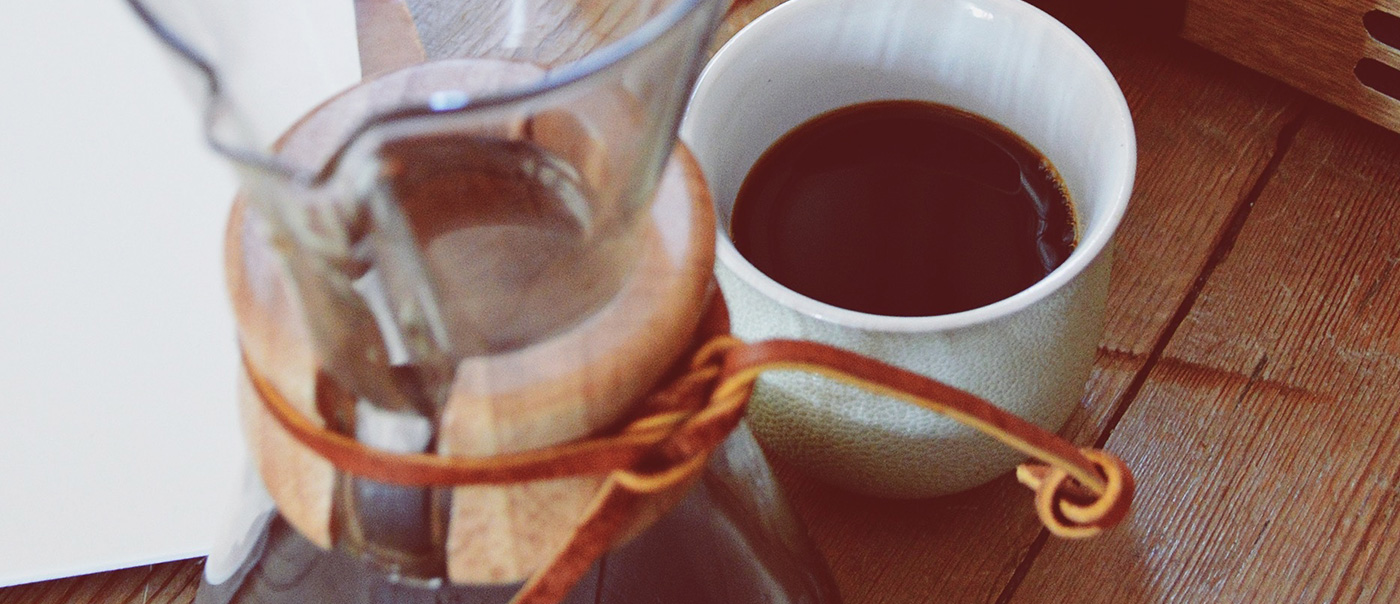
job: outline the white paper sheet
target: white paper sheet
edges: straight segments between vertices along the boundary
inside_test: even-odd
[[[49,0],[42,2],[7,2],[0,20],[0,586],[202,555],[224,523],[241,472],[243,451],[233,399],[236,356],[233,328],[222,282],[221,243],[225,216],[235,188],[232,170],[202,145],[197,110],[177,79],[169,57],[119,0]],[[331,12],[315,18],[336,50],[316,57],[327,76],[318,86],[340,88],[358,78],[351,2],[315,0],[300,10]],[[292,116],[334,91],[303,86],[272,102]]]

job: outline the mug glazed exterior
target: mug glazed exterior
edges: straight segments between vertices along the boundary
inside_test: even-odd
[[[1135,168],[1135,142],[1127,104],[1108,69],[1076,35],[1042,11],[1016,0],[791,0],[757,20],[724,46],[701,76],[681,130],[709,178],[719,218],[717,277],[731,310],[734,333],[745,340],[792,338],[819,341],[869,355],[974,393],[1052,432],[1062,426],[1081,399],[1101,334],[1111,261],[1111,238],[1127,206]],[[762,274],[737,252],[728,234],[734,198],[751,164],[779,137],[811,117],[842,106],[878,99],[918,99],[942,103],[983,115],[1012,129],[1041,151],[1059,171],[1076,209],[1080,243],[1064,264],[1027,290],[987,306],[955,314],[924,317],[878,316],[837,308],[795,293]],[[758,382],[749,418],[766,448],[814,476],[852,490],[887,497],[927,497],[969,489],[1013,468],[1023,455],[935,413],[808,375],[775,373]]]

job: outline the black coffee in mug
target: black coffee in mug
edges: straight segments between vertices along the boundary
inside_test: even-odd
[[[780,138],[755,162],[740,189],[731,219],[731,236],[739,252],[759,270],[790,289],[821,302],[864,313],[897,316],[923,316],[953,313],[980,307],[1014,295],[1048,275],[1070,255],[1076,243],[1075,216],[1063,184],[1047,159],[1015,133],[985,118],[929,101],[874,101],[841,108],[813,118]]]

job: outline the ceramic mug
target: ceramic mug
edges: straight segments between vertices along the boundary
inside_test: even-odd
[[[1020,0],[792,0],[763,15],[729,41],[702,72],[680,132],[700,161],[712,189],[718,221],[717,277],[731,310],[734,333],[745,340],[792,338],[819,341],[866,354],[973,392],[1043,428],[1060,429],[1082,397],[1101,334],[1111,259],[1111,240],[1128,204],[1136,163],[1135,139],[1127,104],[1108,69],[1083,41],[1054,19]],[[1062,265],[1025,291],[986,306],[954,314],[918,317],[878,316],[835,307],[798,294],[767,277],[739,254],[728,233],[736,193],[755,160],[779,137],[810,118],[836,108],[878,99],[917,99],[946,104],[985,116],[1010,128],[1043,153],[1062,175],[1078,220],[1078,246]],[[761,379],[751,404],[750,422],[767,449],[816,477],[858,492],[891,497],[925,497],[966,490],[1007,471],[1024,458],[1021,454],[937,414],[810,375],[775,373]]]

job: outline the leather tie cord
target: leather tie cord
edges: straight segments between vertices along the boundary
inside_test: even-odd
[[[1135,489],[1132,475],[1122,461],[1105,451],[1074,448],[1070,443],[969,393],[915,373],[849,351],[806,341],[775,340],[749,344],[727,335],[724,329],[704,329],[687,368],[641,401],[635,418],[611,433],[531,451],[478,458],[384,452],[322,427],[296,409],[244,356],[244,366],[252,386],[266,409],[291,436],[344,472],[382,482],[407,486],[499,485],[583,475],[607,475],[607,479],[562,550],[525,582],[512,604],[554,604],[563,600],[596,560],[614,546],[627,531],[637,529],[651,498],[699,477],[710,454],[740,422],[756,379],[767,370],[808,371],[938,412],[985,433],[1037,460],[1018,466],[1017,479],[1035,492],[1034,509],[1051,534],[1069,538],[1091,537],[1124,519]]]

